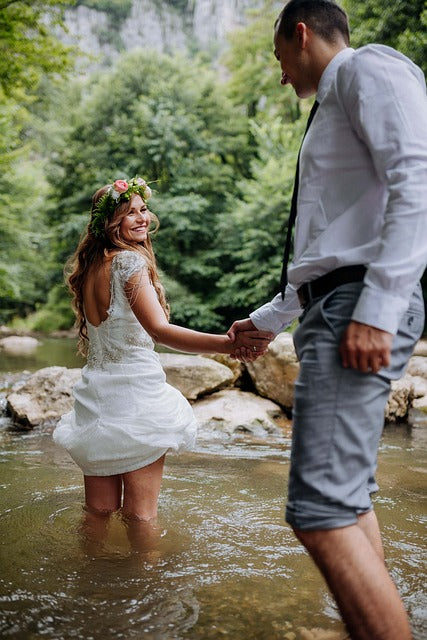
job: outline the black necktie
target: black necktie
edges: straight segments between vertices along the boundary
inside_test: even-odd
[[[287,234],[285,244],[282,270],[280,284],[280,289],[283,300],[284,298],[285,291],[288,280],[287,277],[287,268],[289,260],[292,241],[292,235],[297,213],[297,201],[299,185],[299,172],[300,156],[302,144],[316,112],[320,104],[316,100],[313,105],[309,115],[306,128],[298,155],[294,185],[292,196],[290,213],[288,223]]]

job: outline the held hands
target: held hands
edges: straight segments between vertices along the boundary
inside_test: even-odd
[[[376,373],[383,367],[389,366],[391,349],[393,339],[393,335],[380,329],[359,322],[351,321],[348,326],[343,335],[340,346],[340,353],[343,366],[347,368],[350,367],[365,373],[369,372]]]
[[[273,333],[258,330],[249,318],[248,319],[240,320],[234,322],[227,333],[234,347],[230,356],[242,362],[249,362],[254,360],[265,353],[269,344],[274,337]]]

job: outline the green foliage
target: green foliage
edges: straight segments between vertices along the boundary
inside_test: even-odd
[[[83,221],[82,212],[88,211],[91,195],[96,189],[112,180],[137,175],[144,177],[156,191],[150,205],[160,218],[161,224],[156,250],[160,264],[167,274],[194,293],[194,298],[187,297],[187,316],[208,323],[218,322],[215,313],[207,310],[214,296],[215,283],[221,272],[220,263],[213,250],[217,236],[217,221],[226,206],[227,199],[237,193],[237,180],[248,174],[248,127],[245,118],[226,98],[212,71],[195,60],[168,57],[141,51],[135,51],[122,57],[116,67],[92,80],[81,105],[70,116],[71,125],[51,165],[49,175],[53,196],[49,212],[50,223],[55,227],[55,249],[58,263],[74,250],[83,225],[78,228],[74,223]],[[71,225],[64,223],[64,212]]]
[[[121,57],[114,68],[100,74],[72,79],[61,85],[53,80],[71,66],[70,51],[55,39],[44,16],[49,9],[49,20],[61,24],[61,11],[71,3],[67,0],[0,1],[0,323],[26,315],[26,328],[44,331],[71,327],[73,320],[69,296],[63,283],[63,265],[74,249],[88,221],[92,192],[109,181],[141,174],[155,191],[149,207],[160,216],[161,227],[154,244],[172,310],[172,322],[206,330],[225,329],[231,321],[266,301],[277,291],[287,216],[289,211],[297,152],[307,117],[308,104],[299,102],[291,88],[280,86],[280,68],[273,55],[273,23],[280,8],[274,0],[267,0],[262,10],[252,12],[248,26],[230,35],[230,50],[224,59],[230,75],[224,84],[206,57],[166,57],[153,52],[134,51]],[[399,0],[384,7],[378,0],[343,0],[350,14],[354,47],[377,40],[400,49],[425,69],[427,57],[427,5],[425,0]],[[77,0],[78,4],[105,11],[116,25],[129,14],[130,0]],[[191,3],[186,0],[155,0],[160,11],[191,11]]]
[[[106,13],[117,21],[121,21],[125,19],[129,16],[132,6],[132,0],[76,0],[76,5],[83,5],[89,8]]]
[[[53,287],[48,294],[47,303],[38,305],[37,311],[31,313],[23,320],[19,318],[13,318],[11,324],[14,327],[31,331],[36,331],[44,333],[50,333],[57,330],[66,329],[70,328],[74,322],[74,316],[71,305],[71,300],[64,284],[58,284]]]
[[[46,186],[41,168],[30,162],[19,162],[6,174],[0,172],[0,322],[5,322],[17,312],[25,315],[36,301],[42,301],[47,294],[50,284],[46,276],[46,267],[49,267],[47,238],[44,218],[41,208],[45,194]]]
[[[267,0],[261,9],[250,11],[250,23],[239,30],[233,31],[229,37],[230,47],[223,59],[231,74],[228,84],[228,93],[235,104],[244,106],[249,117],[259,116],[263,114],[270,116],[281,115],[288,119],[295,120],[300,116],[299,102],[293,91],[286,90],[280,83],[281,77],[280,66],[274,55],[273,36],[274,31],[273,26],[279,12],[277,5],[273,0]]]
[[[252,177],[238,184],[243,195],[232,203],[228,214],[222,217],[220,230],[223,271],[218,284],[219,293],[216,300],[216,305],[226,317],[227,321],[243,316],[272,297],[277,291],[280,278],[286,224],[289,213],[293,186],[296,158],[307,116],[305,113],[297,123],[285,125],[277,118],[261,125],[253,124],[253,133],[259,155],[251,161]]]
[[[61,9],[70,4],[69,0],[34,0],[30,3],[24,1],[0,0],[0,87],[4,95],[8,97],[15,96],[17,90],[22,89],[32,92],[36,89],[42,74],[62,73],[70,67],[71,62],[70,53],[71,49],[63,44],[53,35],[51,30],[53,26],[63,25]],[[49,14],[49,24],[45,19]]]
[[[352,36],[352,45],[356,47],[372,42],[376,42],[389,45],[403,52],[417,64],[427,73],[427,0],[395,0],[385,5],[377,0],[344,0],[343,5],[349,14]]]

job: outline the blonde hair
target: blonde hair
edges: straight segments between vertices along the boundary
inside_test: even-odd
[[[169,306],[166,300],[165,292],[160,280],[150,236],[158,230],[159,224],[157,216],[150,211],[150,217],[155,226],[150,232],[142,243],[133,243],[125,241],[120,235],[120,224],[130,210],[132,202],[132,197],[129,201],[121,203],[117,206],[111,218],[105,220],[105,233],[100,237],[96,237],[91,229],[91,223],[89,222],[74,253],[66,263],[65,272],[66,282],[72,295],[72,304],[76,317],[76,324],[79,336],[78,349],[83,355],[87,354],[88,335],[86,319],[84,312],[83,289],[86,278],[90,270],[94,265],[101,264],[104,256],[108,256],[110,251],[115,249],[133,251],[141,254],[145,259],[150,280],[156,291],[158,298],[167,318],[169,319]],[[112,185],[106,185],[96,191],[92,198],[91,219],[95,208],[99,200]]]

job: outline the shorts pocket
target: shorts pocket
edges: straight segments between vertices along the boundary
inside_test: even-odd
[[[340,338],[346,328],[351,320],[354,309],[363,287],[363,282],[354,282],[341,285],[325,296],[320,303],[320,311],[322,318],[336,338]]]

